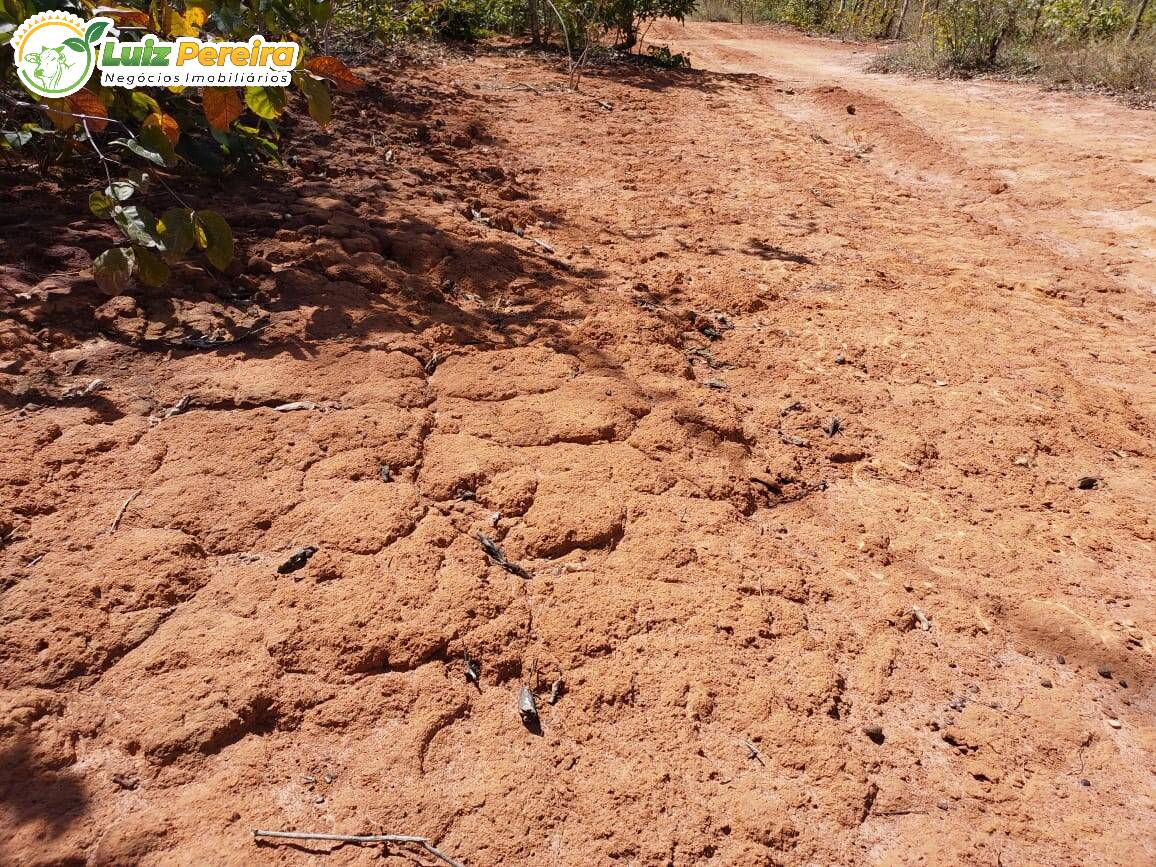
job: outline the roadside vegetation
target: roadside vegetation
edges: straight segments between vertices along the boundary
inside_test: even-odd
[[[899,40],[898,44],[878,57],[875,71],[957,76],[994,72],[1015,75],[1031,75],[1051,83],[1108,90],[1135,101],[1149,102],[1156,99],[1156,5],[1149,0],[704,0],[695,17],[717,21],[784,23],[804,30],[860,38]]]
[[[694,10],[697,0],[418,0],[390,3],[379,0],[354,0],[335,5],[334,22],[336,31],[361,38],[366,32],[387,45],[419,35],[455,42],[473,42],[484,38],[502,35],[526,38],[531,45],[552,45],[580,52],[589,45],[605,43],[626,51],[636,48],[649,25],[662,17],[682,20]]]
[[[111,222],[120,240],[95,258],[92,276],[103,291],[115,295],[132,283],[160,288],[186,265],[236,276],[234,235],[225,216],[211,209],[189,207],[180,192],[243,173],[259,177],[263,166],[281,164],[285,139],[299,129],[299,119],[325,128],[332,120],[334,94],[354,93],[364,85],[349,65],[413,37],[465,43],[500,34],[526,37],[532,45],[556,44],[570,55],[569,87],[576,88],[592,48],[610,44],[627,53],[636,47],[648,24],[662,17],[684,18],[696,0],[345,0],[116,0],[0,0],[0,164],[23,174],[46,176],[66,170],[91,178],[88,187],[75,190],[96,217]],[[288,87],[145,87],[130,89],[103,86],[97,69],[82,89],[64,98],[34,97],[19,84],[13,52],[6,47],[21,23],[37,12],[69,11],[86,20],[99,16],[111,18],[124,41],[138,41],[149,33],[171,40],[181,37],[243,42],[253,36],[298,42],[302,59]],[[668,67],[688,65],[684,56],[652,46],[651,59]],[[107,25],[95,22],[88,30],[94,45]]]
[[[169,282],[174,266],[202,260],[216,271],[229,271],[235,256],[233,233],[225,217],[212,209],[193,209],[182,199],[179,189],[279,160],[285,117],[299,112],[323,127],[332,120],[332,91],[356,92],[363,84],[340,59],[310,50],[332,15],[329,4],[301,0],[267,5],[209,0],[178,4],[132,0],[112,6],[81,0],[0,0],[0,45],[6,45],[21,22],[40,11],[70,11],[86,20],[97,15],[110,18],[127,41],[151,32],[169,40],[184,37],[245,42],[253,35],[299,42],[305,51],[289,87],[154,87],[131,89],[104,86],[96,69],[82,89],[64,98],[33,97],[18,84],[13,51],[0,50],[0,159],[30,173],[47,174],[86,166],[93,179],[92,189],[80,190],[94,216],[115,223],[121,241],[95,258],[92,275],[103,290],[114,295],[133,281],[156,288]],[[106,25],[95,21],[88,30],[102,32]]]

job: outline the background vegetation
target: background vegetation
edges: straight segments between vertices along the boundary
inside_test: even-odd
[[[659,17],[681,18],[693,8],[694,0],[112,0],[0,0],[0,49],[7,45],[20,23],[39,11],[68,10],[85,19],[98,15],[112,18],[124,42],[152,33],[171,39],[187,36],[244,42],[257,33],[269,40],[292,40],[302,45],[304,61],[293,74],[291,87],[125,89],[104,87],[96,70],[83,90],[63,99],[34,98],[19,85],[12,51],[0,50],[0,159],[45,174],[87,159],[100,181],[87,195],[91,213],[114,224],[122,241],[95,259],[95,281],[113,295],[133,281],[155,287],[167,283],[176,264],[197,260],[224,272],[234,264],[234,239],[227,221],[215,211],[189,208],[175,188],[202,175],[222,176],[279,161],[285,114],[300,113],[323,127],[332,120],[332,90],[353,92],[363,85],[340,58],[326,52],[331,45],[355,55],[414,36],[469,42],[494,33],[525,34],[533,44],[563,44],[571,57],[571,86],[578,85],[575,72],[591,47],[610,37],[624,50],[636,46],[641,28]],[[656,59],[672,66],[682,65],[684,58],[667,51]]]
[[[860,38],[904,40],[877,61],[877,71],[906,71],[947,75],[970,74],[991,69],[1036,74],[1054,82],[1089,85],[1139,97],[1156,95],[1156,5],[1149,0],[704,0],[695,16],[706,20],[785,23],[801,29]]]
[[[309,45],[328,23],[331,13],[329,3],[307,0],[244,3],[239,0],[200,0],[178,4],[155,0],[133,0],[99,7],[91,0],[0,0],[0,44],[7,44],[19,23],[36,12],[63,9],[87,18],[98,14],[113,19],[125,42],[149,32],[172,38],[183,36],[242,41],[257,33],[271,40],[296,40],[305,47],[305,59],[292,76],[292,87],[219,88],[104,88],[97,70],[83,89],[63,99],[33,98],[16,81],[13,52],[0,50],[0,154],[28,169],[36,167],[46,174],[64,163],[86,160],[96,165],[97,187],[86,193],[93,215],[113,222],[123,240],[96,258],[93,275],[101,288],[114,295],[132,280],[155,287],[168,282],[173,266],[194,257],[223,272],[234,260],[234,239],[227,221],[217,211],[189,208],[171,183],[204,175],[223,175],[280,158],[281,121],[294,94],[303,112],[324,127],[332,116],[330,89],[353,91],[362,83],[338,58],[309,52]]]
[[[92,213],[114,224],[122,240],[97,258],[93,274],[103,289],[114,294],[133,280],[158,287],[168,281],[175,265],[193,259],[225,272],[234,264],[234,241],[227,221],[214,211],[190,208],[174,189],[174,181],[247,170],[279,159],[285,113],[297,113],[324,127],[332,117],[332,91],[354,92],[363,84],[330,47],[388,45],[413,35],[468,42],[497,33],[525,36],[534,45],[553,43],[566,49],[571,63],[570,87],[576,87],[581,66],[591,48],[612,43],[626,52],[636,47],[650,22],[663,17],[681,19],[696,9],[696,0],[125,0],[98,6],[96,0],[0,0],[0,46],[6,45],[19,23],[40,10],[67,9],[87,18],[99,14],[113,18],[124,39],[149,33],[244,41],[254,34],[300,42],[304,59],[289,87],[116,89],[103,87],[96,72],[85,88],[64,99],[33,98],[18,85],[11,51],[0,51],[0,157],[46,173],[62,163],[90,160],[100,181],[86,193]],[[1135,95],[1156,94],[1156,5],[1147,0],[702,0],[700,16],[714,20],[783,22],[812,31],[906,40],[879,60],[878,69],[957,74],[998,68],[1038,73],[1056,81],[1089,84]],[[686,57],[652,45],[650,58],[666,66],[686,66]]]

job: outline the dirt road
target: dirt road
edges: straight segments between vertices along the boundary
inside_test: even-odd
[[[378,848],[253,843],[251,829],[422,834],[472,867],[483,865],[1138,864],[1156,861],[1154,788],[1156,307],[1150,294],[1153,168],[1138,161],[1152,117],[1102,102],[1013,86],[878,79],[858,72],[853,48],[704,24],[661,32],[719,71],[676,73],[623,64],[590,72],[579,94],[561,92],[558,59],[502,49],[363,71],[376,88],[342,104],[331,131],[301,134],[279,182],[206,195],[241,228],[245,269],[228,304],[189,276],[172,291],[100,299],[77,263],[102,241],[81,217],[61,230],[17,184],[3,188],[0,205],[20,227],[3,263],[3,367],[0,655],[0,862],[27,864],[381,864]],[[523,725],[515,703],[522,685],[536,692],[541,725]],[[277,571],[304,545],[318,550],[300,569]],[[487,555],[478,533],[498,543],[503,561]]]
[[[651,42],[670,42],[676,50],[689,52],[695,66],[717,71],[759,73],[798,91],[774,102],[777,109],[854,150],[868,149],[875,167],[901,184],[942,196],[945,203],[1087,267],[1093,264],[1114,282],[1156,293],[1156,113],[1129,109],[1105,99],[1043,91],[1035,86],[993,81],[939,81],[865,72],[869,61],[879,49],[794,34],[776,29],[717,24],[663,22],[654,29]]]

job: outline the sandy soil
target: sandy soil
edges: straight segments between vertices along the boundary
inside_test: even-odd
[[[420,834],[469,865],[1136,864],[1155,862],[1154,360],[1152,114],[1028,87],[869,77],[853,48],[745,27],[702,25],[658,31],[712,71],[676,73],[626,66],[592,72],[579,95],[558,92],[559,62],[503,50],[366,70],[375,87],[343,105],[330,135],[297,129],[290,170],[275,183],[193,192],[226,211],[241,230],[245,268],[224,287],[190,271],[168,293],[99,298],[83,269],[105,232],[78,211],[62,229],[15,179],[5,184],[0,282],[4,452],[0,459],[0,862],[16,864],[380,864],[380,847],[254,843],[251,829]],[[536,692],[541,726],[523,726],[515,703],[522,685]],[[485,555],[476,534],[494,538],[517,575]],[[296,572],[277,569],[306,544],[318,552]],[[384,863],[433,862],[395,848]],[[480,662],[480,684],[466,680],[464,656]]]

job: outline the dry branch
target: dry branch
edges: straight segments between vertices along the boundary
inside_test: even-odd
[[[347,843],[408,843],[420,846],[432,855],[452,867],[466,867],[462,863],[440,851],[429,842],[428,838],[418,836],[385,834],[377,835],[350,835],[323,833],[271,831],[267,830],[253,830],[254,839],[264,837],[282,839],[329,841]]]
[[[118,528],[120,523],[128,508],[136,497],[141,493],[141,489],[138,489],[129,497],[125,501],[107,530],[109,534],[114,533]]]

